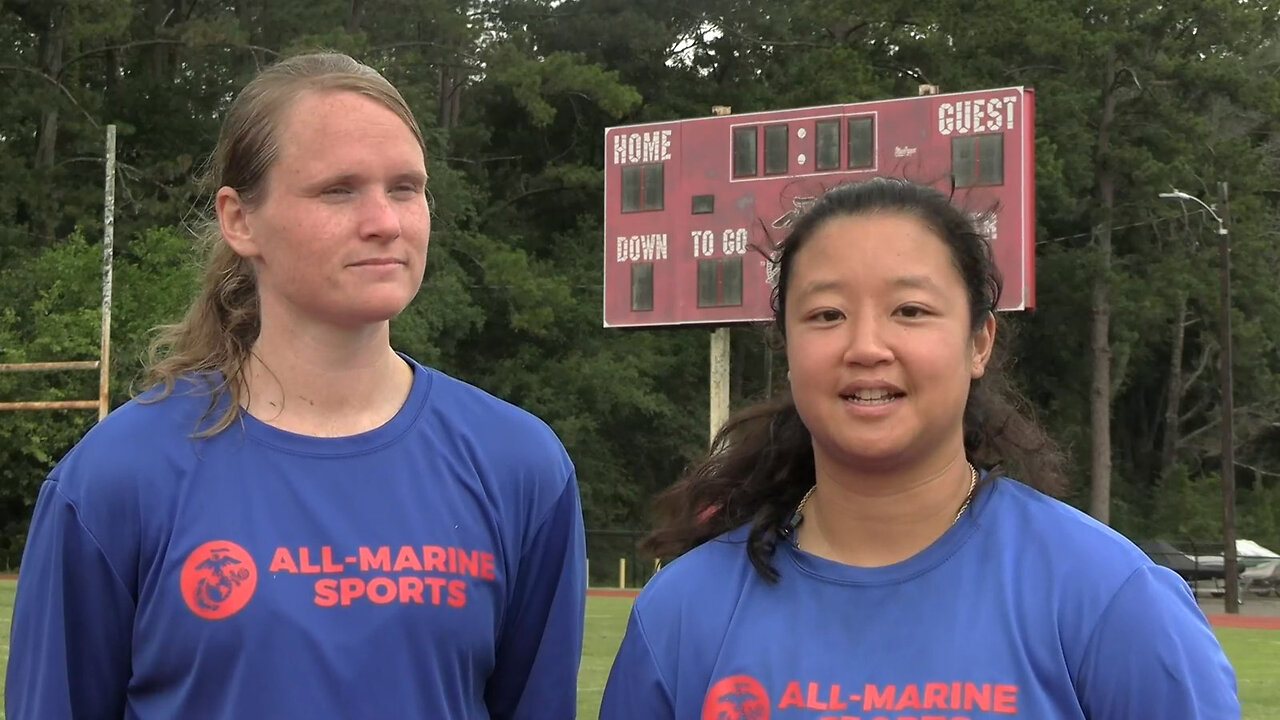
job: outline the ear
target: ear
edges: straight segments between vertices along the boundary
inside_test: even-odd
[[[224,239],[235,253],[246,258],[258,257],[261,253],[253,234],[249,216],[249,209],[235,189],[224,186],[218,190],[215,200],[215,209],[217,214],[220,233]]]
[[[972,378],[976,379],[983,376],[994,346],[996,335],[996,321],[993,313],[988,312],[982,324],[974,333],[971,340],[972,344],[972,351],[970,363],[970,373]]]

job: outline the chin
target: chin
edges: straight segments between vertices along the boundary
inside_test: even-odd
[[[342,324],[354,327],[373,325],[389,321],[398,315],[407,307],[407,303],[370,303],[359,306],[346,308],[342,314]]]
[[[865,438],[847,437],[849,438],[830,438],[825,444],[825,455],[842,465],[853,467],[875,468],[882,469],[901,465],[911,454],[903,443],[886,440],[872,440]]]
[[[353,301],[349,307],[351,312],[364,315],[392,317],[403,311],[411,302],[416,294],[404,290],[392,292],[388,287],[379,292],[371,292]]]

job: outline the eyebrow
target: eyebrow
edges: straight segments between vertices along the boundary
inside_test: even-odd
[[[392,178],[396,182],[404,182],[406,181],[425,186],[428,180],[428,176],[425,172],[413,171],[408,171],[396,175]]]
[[[844,287],[844,282],[840,280],[823,280],[821,281],[814,281],[804,286],[800,290],[800,295],[805,296],[828,291],[839,290]]]
[[[366,176],[359,173],[342,173],[326,176],[308,185],[311,189],[316,189],[336,185],[356,184],[365,180]],[[428,177],[425,173],[417,171],[407,171],[393,175],[391,179],[393,184],[405,182],[409,182],[419,185],[426,186]]]
[[[939,286],[930,277],[923,275],[905,275],[895,278],[891,283],[897,287],[903,287],[924,290],[934,292],[940,291]]]
[[[917,289],[933,292],[940,292],[939,285],[926,275],[902,275],[891,279],[890,284],[895,287]],[[804,296],[831,291],[839,291],[845,288],[845,281],[837,279],[813,281],[801,288],[800,295]]]

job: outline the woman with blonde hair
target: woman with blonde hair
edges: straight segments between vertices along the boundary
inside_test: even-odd
[[[416,121],[401,95],[377,72],[341,54],[311,54],[288,59],[263,71],[237,96],[227,114],[209,172],[216,216],[202,289],[183,321],[164,329],[149,373],[150,389],[106,418],[63,458],[41,488],[23,560],[13,619],[5,701],[9,718],[536,718],[573,716],[585,583],[582,521],[573,466],[552,430],[530,414],[392,350],[388,322],[415,298],[422,281],[430,228],[424,143]]]

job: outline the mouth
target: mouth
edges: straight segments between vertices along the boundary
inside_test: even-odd
[[[406,264],[398,259],[390,258],[374,258],[357,262],[352,264],[353,267],[382,267]]]
[[[857,406],[870,407],[887,405],[905,396],[905,393],[895,389],[883,388],[861,389],[841,392],[840,396],[842,400]]]

